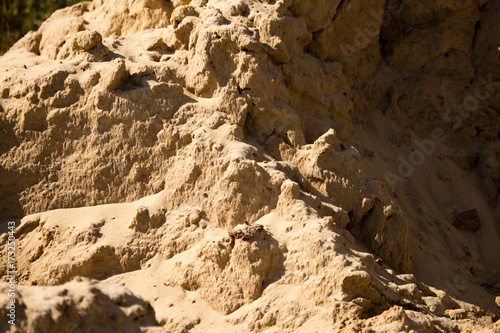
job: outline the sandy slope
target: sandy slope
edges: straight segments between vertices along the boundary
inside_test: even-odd
[[[499,197],[500,161],[499,125],[500,37],[497,20],[500,6],[490,1],[442,1],[438,2],[293,0],[273,1],[124,1],[104,0],[84,3],[54,13],[37,32],[30,32],[0,59],[0,209],[2,220],[1,248],[8,246],[7,221],[17,221],[18,331],[41,332],[59,331],[286,332],[398,332],[499,331],[500,218]],[[0,274],[5,282],[10,275],[3,265]],[[0,322],[2,330],[16,330],[5,322]],[[3,291],[0,300],[5,306],[10,300]],[[38,311],[41,298],[51,302]],[[7,252],[1,251],[0,262],[7,262]],[[4,318],[8,310],[2,305],[0,312]]]

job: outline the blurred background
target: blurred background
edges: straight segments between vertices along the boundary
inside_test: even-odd
[[[53,0],[49,1],[45,0],[1,0],[2,7],[0,9],[0,55],[4,54],[13,44],[28,32],[32,30],[37,30],[40,26],[52,13],[58,9],[70,6],[84,0]]]

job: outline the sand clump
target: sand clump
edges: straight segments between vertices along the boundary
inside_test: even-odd
[[[492,1],[447,1],[443,2],[287,0],[129,1],[95,0],[57,11],[35,32],[28,33],[0,58],[0,218],[16,221],[18,246],[19,326],[28,331],[49,332],[52,327],[98,328],[104,331],[241,332],[401,332],[492,332],[500,330],[498,299],[500,295],[499,127],[500,35],[496,18],[500,7]],[[7,268],[1,266],[0,275],[7,282]],[[3,232],[0,245],[5,248],[8,238]],[[37,312],[41,298],[50,300]],[[0,261],[7,262],[6,252],[1,252]],[[2,305],[9,301],[3,292]]]
[[[31,287],[21,286],[18,290],[18,306],[16,310],[19,320],[17,326],[11,326],[4,320],[1,325],[3,331],[24,332],[60,332],[83,331],[118,332],[167,332],[156,321],[153,309],[149,303],[135,296],[123,287],[103,283],[81,278],[63,285],[50,287]],[[2,298],[7,299],[8,287],[4,284],[2,288]],[[7,318],[8,309],[2,308],[2,316]]]

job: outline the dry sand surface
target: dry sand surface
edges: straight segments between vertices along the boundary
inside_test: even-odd
[[[57,11],[35,32],[30,32],[0,58],[0,278],[0,332],[500,332],[500,22],[500,1],[488,0],[194,0],[95,0]],[[15,303],[15,320],[8,316],[12,299]]]

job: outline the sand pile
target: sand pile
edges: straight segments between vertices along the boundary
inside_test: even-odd
[[[174,0],[94,0],[55,12],[37,31],[28,34],[0,59],[0,214],[2,227],[0,263],[2,317],[7,317],[9,304],[8,221],[15,221],[17,302],[16,327],[2,321],[1,330],[39,332],[67,331],[132,332],[401,332],[474,332],[499,330],[500,262],[500,54],[500,4],[493,1],[307,0]]]

